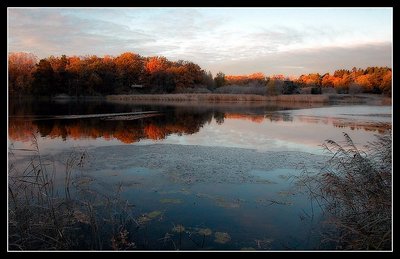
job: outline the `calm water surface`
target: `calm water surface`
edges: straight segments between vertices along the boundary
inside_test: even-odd
[[[31,148],[32,138],[36,136],[42,156],[56,157],[74,148],[87,149],[89,154],[100,154],[103,147],[107,147],[132,146],[149,151],[142,145],[160,144],[197,146],[227,150],[222,148],[244,148],[234,150],[235,154],[254,152],[259,155],[270,152],[303,152],[314,155],[323,155],[321,144],[327,139],[343,141],[343,132],[348,133],[355,143],[360,146],[374,140],[374,135],[392,127],[391,106],[341,105],[270,105],[248,104],[155,105],[116,104],[98,101],[84,102],[24,102],[10,101],[9,114],[9,146],[15,149],[16,160],[27,161],[29,153],[17,149]],[[112,192],[119,183],[123,186],[122,196],[134,204],[132,213],[142,224],[134,234],[139,249],[215,249],[228,250],[253,249],[262,250],[323,249],[319,246],[320,210],[309,202],[306,196],[296,191],[291,176],[298,175],[301,169],[281,164],[270,170],[257,168],[256,164],[245,172],[248,179],[259,179],[255,181],[242,180],[224,181],[224,175],[217,181],[184,181],[171,177],[173,170],[178,171],[186,166],[184,161],[177,159],[166,174],[165,165],[158,165],[153,161],[130,164],[125,161],[130,159],[128,154],[115,153],[109,155],[109,161],[101,168],[94,163],[87,166],[84,171],[96,178],[97,189]],[[69,115],[94,115],[138,112],[153,111],[152,116],[137,117],[133,116],[104,117],[100,116],[75,118]],[[185,232],[179,237],[172,229],[179,224],[185,226]],[[197,231],[208,227],[213,233],[209,236],[201,236]],[[217,238],[216,232],[227,233],[230,237],[222,241]],[[217,165],[208,165],[207,170],[218,170]],[[58,169],[62,172],[62,162],[56,162]],[[169,239],[164,238],[167,233],[172,235]],[[196,161],[203,161],[200,154]],[[146,218],[142,215],[153,215]]]

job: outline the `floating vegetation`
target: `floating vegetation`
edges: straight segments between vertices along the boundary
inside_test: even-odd
[[[136,185],[140,185],[142,183],[134,181],[129,181],[131,182],[126,182],[122,184],[124,187],[131,187]]]
[[[215,199],[215,197],[211,195],[204,193],[198,193],[195,195],[199,198],[204,198]]]
[[[199,230],[198,228],[198,233],[203,236],[201,247],[202,248],[204,247],[205,241],[206,236],[210,236],[212,234],[212,230],[208,228],[200,228]]]
[[[215,234],[215,238],[214,242],[222,244],[224,244],[230,241],[231,239],[230,235],[228,233],[224,232],[216,232]]]
[[[276,182],[269,180],[265,179],[262,179],[254,181],[257,183],[266,184],[278,184]]]
[[[228,201],[221,197],[218,197],[203,193],[197,193],[196,196],[200,198],[207,198],[213,200],[216,204],[217,206],[225,208],[238,208],[240,207],[240,203],[244,201],[243,199],[237,199],[232,201]]]
[[[150,219],[154,219],[157,218],[162,215],[162,212],[160,211],[153,211],[147,214],[147,215]]]
[[[198,230],[198,232],[199,234],[204,236],[208,236],[212,234],[212,230],[208,228],[202,228]]]
[[[178,190],[174,191],[175,190],[168,191],[159,191],[158,193],[162,195],[173,194],[179,194],[188,195],[192,193],[188,190],[184,188],[180,189],[182,190]]]
[[[289,201],[276,200],[266,199],[265,200],[259,199],[261,200],[257,200],[256,202],[263,205],[286,205],[290,206],[288,205],[293,205],[293,202]]]
[[[185,227],[182,225],[178,224],[178,225],[173,227],[172,230],[172,231],[177,233],[181,233],[185,231]]]
[[[271,238],[265,238],[263,239],[256,239],[254,240],[256,244],[257,248],[262,249],[270,249],[270,247],[271,243],[275,240]]]
[[[287,180],[291,178],[291,176],[289,175],[280,175],[278,176],[280,179]]]
[[[222,198],[215,198],[217,206],[219,206],[225,208],[239,208],[240,206],[240,200],[232,201],[234,202],[227,201]]]
[[[295,195],[295,193],[290,191],[282,191],[278,192],[278,195],[283,196],[290,196]]]
[[[148,222],[161,216],[162,216],[163,212],[159,211],[152,211],[152,212],[141,215],[137,220],[137,222],[140,226],[141,225],[148,223]]]
[[[152,220],[146,215],[143,215],[141,216],[137,219],[137,223],[140,225],[143,225],[149,222],[150,221]]]
[[[178,225],[173,227],[172,230],[174,232],[179,233],[179,249],[181,246],[182,233],[184,233],[185,229],[186,228],[182,225],[178,224]]]
[[[182,203],[183,202],[179,199],[168,198],[164,198],[159,200],[161,201],[159,202],[163,203],[178,204]]]
[[[91,177],[87,176],[82,176],[80,177],[76,180],[74,182],[75,185],[83,185],[91,183],[94,180]]]
[[[188,190],[184,188],[183,188],[178,192],[182,193],[180,194],[189,195],[191,192]]]

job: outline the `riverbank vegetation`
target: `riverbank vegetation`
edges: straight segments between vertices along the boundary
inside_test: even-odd
[[[319,205],[324,212],[326,219],[323,235],[323,245],[341,250],[390,250],[392,246],[392,140],[391,131],[389,129],[384,135],[376,135],[377,139],[365,147],[357,147],[348,134],[344,133],[345,141],[342,143],[331,140],[327,140],[322,147],[331,158],[320,172],[312,173],[306,171],[298,178],[300,185],[305,187],[313,202]]]
[[[176,61],[171,61],[164,57],[146,57],[133,53],[127,52],[116,57],[110,56],[87,56],[81,57],[63,55],[59,57],[51,56],[40,60],[32,54],[19,52],[8,54],[8,62],[9,96],[16,96],[32,95],[37,96],[55,96],[59,95],[76,96],[95,96],[115,94],[154,94],[177,93],[209,93],[230,94],[279,95],[297,94],[301,93],[310,94],[333,93],[367,93],[391,95],[392,75],[392,69],[387,67],[354,68],[350,70],[343,69],[337,70],[332,74],[326,73],[321,75],[317,73],[302,75],[297,78],[292,78],[282,75],[275,75],[267,76],[262,73],[255,73],[248,75],[226,75],[221,71],[214,76],[193,62],[180,60]]]
[[[31,153],[31,160],[25,168],[20,168],[13,159],[15,149],[10,150],[8,194],[8,250],[129,250],[135,248],[135,243],[130,242],[131,235],[126,229],[136,222],[130,213],[132,205],[120,197],[121,191],[121,186],[116,186],[113,193],[100,192],[93,188],[94,179],[82,171],[89,159],[88,153],[84,150],[72,150],[69,156],[65,159],[64,170],[64,175],[60,176],[55,166],[55,162],[40,154],[36,138],[32,140],[33,149],[22,151]]]

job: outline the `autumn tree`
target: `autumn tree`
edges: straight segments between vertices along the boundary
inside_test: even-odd
[[[131,89],[131,85],[135,84],[139,84],[143,83],[144,65],[144,60],[140,55],[128,52],[126,52],[115,58],[114,62],[116,67],[116,78],[118,85],[119,90],[123,92],[129,92]]]
[[[330,87],[333,88],[334,86],[334,81],[335,77],[330,75],[331,74],[327,73],[322,76],[321,83],[322,87],[326,88]]]
[[[259,72],[247,75],[226,75],[220,71],[213,79],[212,74],[203,70],[199,65],[189,61],[180,60],[173,62],[162,56],[150,57],[143,57],[137,54],[126,52],[114,58],[110,56],[99,57],[94,55],[81,57],[75,56],[68,57],[64,55],[57,57],[53,56],[40,60],[38,64],[34,55],[26,53],[10,53],[8,57],[8,84],[10,96],[27,94],[42,95],[54,95],[63,93],[70,95],[96,95],[130,93],[132,84],[141,84],[146,87],[140,91],[150,93],[169,93],[185,91],[185,88],[206,87],[210,90],[226,85],[251,86],[267,86],[270,94],[292,93],[297,92],[297,87],[305,87],[314,88],[314,92],[321,92],[321,87],[328,88],[333,88],[339,93],[348,93],[351,87],[353,93],[359,92],[391,95],[392,79],[392,69],[387,67],[370,67],[363,69],[354,67],[350,70],[342,69],[334,71],[333,75],[326,73],[321,76],[318,72],[302,75],[296,79],[290,79],[283,75],[274,75],[266,78],[263,73]]]
[[[37,60],[36,56],[30,53],[19,52],[17,53],[10,53],[8,56],[8,79],[9,95],[17,95],[28,94],[31,90],[32,83],[33,79],[32,74],[34,71]]]
[[[381,85],[380,86],[381,91],[385,94],[389,96],[391,96],[392,92],[391,87],[392,89],[392,71],[388,69],[383,76]]]
[[[171,62],[169,61],[164,57],[160,56],[155,56],[157,57],[151,57],[146,59],[145,64],[145,71],[149,74],[153,74],[161,71],[165,71],[167,68],[171,66]]]
[[[68,89],[67,87],[67,83],[68,81],[66,68],[68,64],[68,60],[66,56],[67,55],[62,55],[60,58],[52,56],[51,56],[46,60],[50,63],[54,73],[54,91],[58,93],[67,93]]]
[[[56,89],[54,87],[54,72],[52,67],[49,61],[45,59],[41,59],[36,67],[36,69],[34,73],[33,74],[32,93],[38,95],[45,95],[50,96],[55,94],[56,93]]]

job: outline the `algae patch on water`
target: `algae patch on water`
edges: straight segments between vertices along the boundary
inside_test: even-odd
[[[182,225],[176,225],[178,226],[174,226],[172,229],[172,231],[177,233],[181,233],[185,231],[185,227]]]
[[[147,223],[154,219],[158,218],[164,214],[160,211],[152,211],[152,212],[144,214],[137,219],[138,224],[142,225]]]
[[[178,199],[166,198],[160,199],[160,202],[163,203],[175,204],[179,204],[182,203],[182,200]]]
[[[224,232],[216,232],[215,234],[215,238],[214,242],[222,244],[224,244],[230,241],[231,239],[230,235],[228,233]]]
[[[202,228],[198,230],[198,233],[201,235],[208,236],[212,234],[212,230],[208,228]]]

